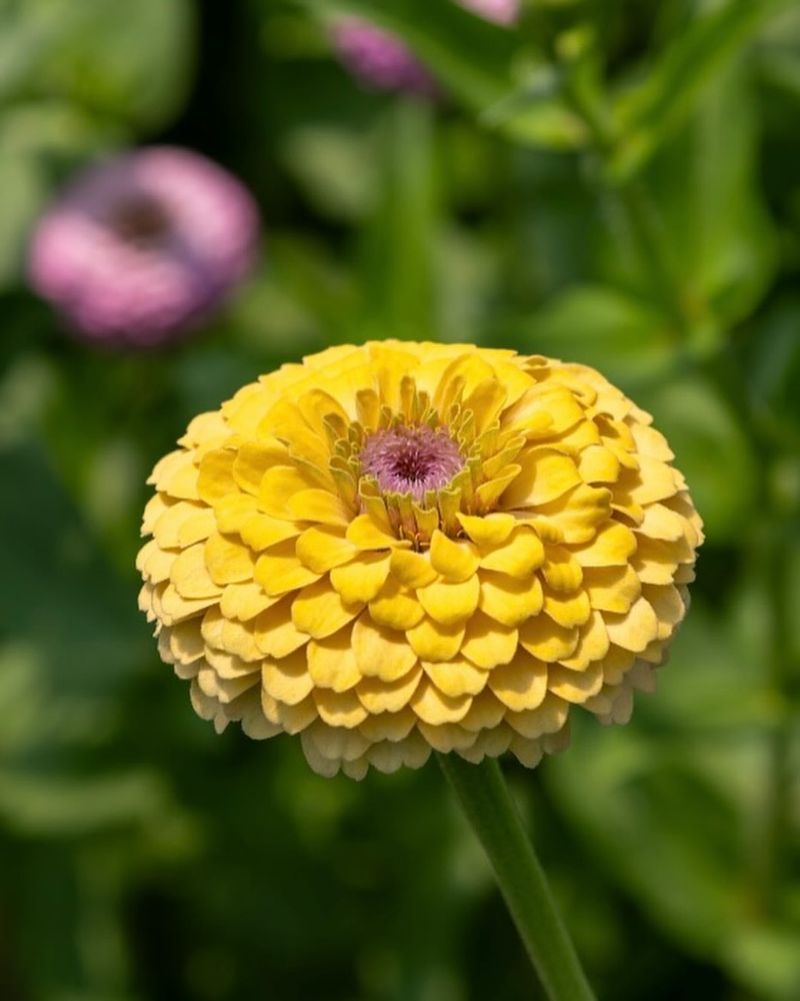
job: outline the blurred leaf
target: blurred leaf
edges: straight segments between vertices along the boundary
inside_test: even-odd
[[[3,192],[3,210],[0,214],[0,288],[17,280],[22,268],[25,247],[32,225],[50,196],[54,185],[68,169],[90,154],[106,147],[114,135],[109,128],[96,122],[75,106],[59,101],[43,101],[0,109],[0,188]]]
[[[736,540],[751,516],[758,492],[757,487],[758,468],[751,446],[738,418],[709,383],[696,376],[686,376],[650,390],[638,401],[653,413],[656,425],[666,436],[676,455],[676,464],[686,477],[696,505],[704,520],[709,538],[715,541]]]
[[[781,442],[787,448],[797,450],[800,446],[800,399],[797,388],[800,383],[800,299],[792,297],[778,302],[756,326],[752,333],[747,354],[750,384],[754,404],[760,418],[775,440]]]
[[[723,75],[717,74],[714,86],[705,90],[703,101],[687,126],[653,160],[644,176],[650,196],[641,209],[651,240],[657,244],[697,347],[704,349],[713,348],[732,324],[746,316],[763,296],[776,270],[777,244],[775,231],[765,206],[758,175],[758,117],[752,80],[744,62],[737,62]],[[617,218],[597,250],[598,265],[619,282],[634,284],[653,295],[651,277],[641,247]]]
[[[671,335],[669,320],[648,303],[607,286],[587,285],[572,288],[552,300],[539,312],[523,320],[510,323],[505,331],[508,339],[521,350],[560,357],[566,360],[595,366],[610,378],[629,385],[664,373],[674,361],[676,347]]]
[[[506,132],[518,141],[545,149],[560,150],[579,150],[587,144],[588,134],[585,124],[567,104],[560,92],[560,79],[554,67],[545,65],[531,72],[528,79],[516,90],[506,96],[483,112],[479,119],[486,125]]]
[[[23,95],[58,95],[85,107],[148,128],[169,120],[178,108],[188,83],[193,25],[192,8],[188,0],[140,0],[126,7],[124,19],[115,0],[23,0],[4,0],[0,5],[0,99],[11,100]]]
[[[8,582],[0,607],[0,634],[29,641],[45,660],[49,683],[58,691],[108,692],[148,658],[147,628],[140,621],[132,591],[113,577],[37,449],[20,445],[0,451],[0,482],[12,487],[0,492],[0,521],[5,529],[5,543],[0,549],[0,578]]]
[[[647,70],[644,80],[621,97],[617,106],[618,131],[622,138],[610,168],[613,176],[620,182],[641,169],[661,144],[684,124],[707,86],[758,32],[768,18],[788,7],[795,0],[729,0],[696,18],[667,49],[655,65]]]

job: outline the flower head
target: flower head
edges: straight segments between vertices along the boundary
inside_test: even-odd
[[[332,35],[333,41],[342,62],[352,74],[371,86],[384,90],[402,90],[433,97],[439,90],[433,76],[402,40],[391,33],[377,27],[368,21],[355,17],[337,19],[333,26]],[[519,14],[519,0],[457,0],[459,5],[497,24],[509,25],[515,22]]]
[[[253,738],[300,732],[308,762],[320,773],[362,776],[370,764],[383,771],[423,764],[432,748],[475,760],[509,751],[528,766],[567,743],[570,709],[578,704],[608,723],[628,720],[635,688],[647,689],[684,612],[702,527],[672,453],[649,416],[589,367],[472,346],[389,342],[333,348],[246,385],[218,411],[196,417],[176,450],[157,463],[151,479],[157,491],[145,510],[143,533],[152,537],[140,551],[141,607],[155,623],[161,655],[191,686],[194,708],[221,729],[234,719]]]
[[[29,271],[31,284],[40,295],[53,303],[75,329],[96,340],[144,346],[159,343],[214,307],[228,290],[244,276],[253,261],[258,234],[257,212],[251,196],[235,178],[206,158],[182,148],[151,147],[113,157],[83,172],[44,215],[35,231],[30,250]]]

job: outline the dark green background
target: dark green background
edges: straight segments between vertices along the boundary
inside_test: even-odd
[[[520,1001],[540,995],[481,855],[435,768],[354,782],[314,776],[295,739],[254,744],[232,730],[219,738],[190,711],[187,689],[161,664],[137,606],[134,561],[147,472],[196,412],[213,407],[259,373],[332,343],[388,336],[473,341],[594,363],[654,414],[673,444],[708,527],[692,609],[655,696],[640,698],[632,724],[609,731],[576,716],[572,750],[531,773],[509,765],[509,775],[599,996],[612,1001],[691,999],[798,1001],[800,974],[800,9],[792,0],[533,0],[518,32],[486,26],[445,0],[207,0],[0,0],[0,997],[5,1001]],[[142,355],[96,350],[66,336],[47,308],[23,289],[22,264],[30,224],[63,179],[95,153],[146,140],[188,144],[225,164],[257,194],[266,224],[263,263],[223,314],[178,347]],[[322,19],[338,8],[367,12],[406,35],[437,72],[449,97],[434,105],[364,91],[331,60]]]

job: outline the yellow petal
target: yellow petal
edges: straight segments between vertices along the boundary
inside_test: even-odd
[[[580,628],[578,645],[570,658],[561,658],[559,662],[565,667],[575,670],[584,670],[591,662],[599,660],[605,657],[609,649],[609,640],[602,615],[597,611],[593,611],[588,621]]]
[[[256,580],[264,589],[268,595],[278,595],[307,586],[318,580],[319,575],[311,571],[301,563],[296,554],[294,541],[287,541],[273,547],[261,556],[256,563],[254,575]]]
[[[417,662],[413,668],[405,675],[391,682],[387,682],[375,677],[364,678],[358,685],[356,690],[360,700],[366,709],[371,713],[398,713],[408,704],[422,677],[423,673],[421,665]]]
[[[603,674],[601,662],[594,662],[583,671],[570,670],[559,665],[550,665],[548,687],[552,693],[569,702],[580,704],[599,692],[603,683]]]
[[[521,735],[529,739],[534,739],[547,734],[556,733],[566,726],[569,712],[569,703],[549,691],[539,708],[517,712],[511,712],[506,715],[506,721]]]
[[[548,522],[562,534],[564,542],[568,544],[583,544],[588,542],[594,537],[598,525],[608,519],[611,509],[611,492],[605,488],[597,488],[581,484],[563,497],[549,504],[540,506],[536,513],[543,522]]]
[[[376,520],[371,513],[358,515],[348,526],[346,537],[353,545],[362,550],[375,550],[391,548],[402,544],[393,534],[388,521]]]
[[[667,541],[676,541],[683,538],[685,530],[684,518],[677,512],[662,504],[652,504],[645,509],[643,521],[639,527],[639,532],[649,538]]]
[[[462,622],[472,616],[477,607],[480,594],[479,580],[477,574],[460,583],[452,583],[444,581],[437,582],[417,590],[417,597],[425,612],[439,623],[450,625]]]
[[[451,660],[458,654],[464,636],[465,628],[463,624],[446,626],[426,617],[414,627],[406,631],[406,636],[412,648],[421,660],[434,662]]]
[[[301,532],[300,527],[293,522],[271,517],[267,515],[257,513],[244,520],[239,531],[242,540],[253,552],[260,552],[285,541],[296,538]]]
[[[580,564],[568,549],[564,549],[563,546],[548,546],[542,572],[549,588],[555,591],[576,591],[581,585],[583,581],[583,571]]]
[[[289,457],[285,446],[273,438],[266,443],[250,441],[243,442],[238,448],[231,472],[234,480],[239,488],[257,498],[263,478],[268,469],[276,465],[286,465]]]
[[[494,694],[505,706],[514,711],[532,710],[540,706],[546,696],[548,684],[548,668],[546,664],[533,657],[522,648],[519,648],[514,658],[508,663],[497,667],[489,674],[489,687]]]
[[[271,723],[278,725],[286,732],[290,734],[298,734],[318,718],[317,708],[312,694],[296,705],[289,705],[274,699],[262,686],[261,699],[263,713]]]
[[[417,723],[417,719],[412,710],[406,708],[393,712],[383,712],[379,715],[371,715],[359,726],[359,732],[371,742],[390,741],[395,742],[405,739]]]
[[[391,559],[390,555],[382,552],[375,553],[362,553],[357,559],[345,566],[339,566],[331,571],[330,578],[333,587],[346,603],[371,603],[381,591],[388,577]]]
[[[490,673],[475,666],[463,657],[459,657],[449,662],[426,662],[422,665],[425,672],[429,678],[443,694],[450,697],[459,698],[464,695],[477,695],[485,686]]]
[[[221,612],[225,618],[248,621],[254,618],[277,602],[280,598],[267,596],[255,581],[228,585],[223,591],[220,603]]]
[[[498,622],[511,627],[517,626],[527,619],[541,611],[543,604],[543,593],[541,583],[536,575],[522,581],[508,576],[484,571],[480,574],[481,588],[479,608],[487,615]]]
[[[300,591],[294,598],[292,605],[292,619],[297,629],[316,639],[322,639],[333,634],[355,618],[363,606],[359,604],[346,604],[338,593],[332,589],[328,581],[323,579],[312,584]]]
[[[460,725],[466,729],[474,732],[496,728],[506,714],[506,707],[498,700],[487,686],[482,692],[473,697],[473,702],[467,714],[462,720]]]
[[[326,639],[314,640],[308,643],[307,652],[308,670],[315,684],[323,688],[330,688],[337,692],[342,692],[351,689],[361,680],[362,676],[358,668],[351,638],[352,628],[346,627]]]
[[[567,455],[555,449],[537,446],[526,451],[520,461],[523,467],[521,473],[510,486],[503,496],[503,505],[507,510],[516,509],[535,508],[549,503],[563,496],[569,490],[583,483],[574,461]]]
[[[483,569],[500,572],[516,578],[524,579],[530,576],[543,562],[545,555],[544,547],[537,533],[531,527],[523,526],[516,529],[511,536],[504,544],[484,552],[480,560],[480,565]]]
[[[662,640],[670,637],[676,625],[680,623],[686,611],[686,605],[678,589],[673,586],[658,586],[646,585],[642,590],[643,596],[653,608],[659,622],[658,640]]]
[[[136,568],[146,580],[153,584],[158,584],[169,579],[171,569],[177,554],[172,551],[164,551],[154,538],[146,544],[138,553],[136,561]]]
[[[437,579],[437,573],[431,565],[428,552],[418,553],[411,550],[397,548],[392,550],[391,557],[391,572],[398,581],[407,587],[413,589],[424,587]]]
[[[309,695],[313,687],[313,681],[309,673],[305,651],[301,649],[291,655],[279,660],[265,660],[262,669],[262,683],[265,691],[274,699],[288,705],[297,705]]]
[[[229,448],[220,448],[206,453],[200,462],[197,474],[197,492],[200,498],[207,504],[212,506],[222,498],[229,494],[238,494],[238,487],[232,473],[233,468],[236,457],[236,451]]]
[[[587,568],[584,575],[584,584],[593,608],[614,613],[626,613],[641,594],[641,583],[635,571],[628,565],[607,567]]]
[[[579,632],[577,628],[567,628],[559,625],[545,615],[539,615],[522,624],[519,630],[519,642],[535,657],[548,663],[560,660],[573,654],[578,644]]]
[[[414,593],[405,588],[390,575],[380,592],[369,604],[369,612],[372,619],[378,624],[395,630],[404,631],[417,625],[424,618],[424,612]]]
[[[673,469],[662,461],[642,455],[639,458],[639,472],[630,474],[630,480],[626,482],[630,496],[637,503],[644,506],[670,498],[681,488]]]
[[[492,513],[483,517],[466,515],[458,512],[456,517],[463,528],[472,541],[481,547],[495,548],[502,545],[507,541],[517,522],[513,515],[502,513]]]
[[[604,483],[615,483],[620,476],[620,462],[613,452],[604,446],[599,444],[586,447],[580,454],[578,461],[578,470],[584,482],[589,484]]]
[[[262,479],[258,496],[258,504],[263,512],[275,518],[286,518],[290,500],[294,495],[306,490],[320,486],[304,467],[297,465],[277,465],[267,470]]]
[[[414,666],[417,660],[417,656],[408,644],[403,634],[376,624],[368,614],[362,614],[353,626],[351,640],[352,646],[359,672],[366,677],[375,677],[385,682],[393,682],[406,675]]]
[[[652,606],[641,596],[633,605],[628,613],[621,615],[617,615],[606,613],[604,617],[609,638],[614,644],[624,649],[638,653],[646,649],[649,643],[657,638],[659,629],[656,615]]]
[[[453,541],[437,528],[433,534],[430,546],[430,558],[433,568],[449,581],[458,582],[467,580],[473,576],[478,567],[478,559],[474,548],[470,543]]]
[[[186,599],[202,599],[212,597],[218,597],[221,593],[221,588],[211,577],[208,571],[205,560],[205,546],[201,543],[184,550],[174,561],[171,568],[170,578],[180,596]]]
[[[344,503],[339,497],[328,491],[320,488],[315,488],[300,491],[291,495],[287,501],[286,508],[290,516],[294,519],[329,525],[348,525],[352,515]]]
[[[634,534],[628,527],[616,522],[612,522],[599,529],[593,541],[574,547],[573,554],[580,565],[584,567],[600,567],[626,564],[637,548],[637,542]]]
[[[467,624],[465,635],[461,648],[462,654],[478,667],[485,669],[492,669],[501,664],[509,662],[514,656],[517,649],[518,633],[515,628],[503,625],[478,611]]]
[[[204,557],[209,574],[218,585],[225,585],[247,581],[253,579],[254,562],[252,554],[248,548],[215,532],[205,543]]]
[[[303,564],[314,573],[323,574],[353,558],[357,551],[343,536],[341,530],[331,527],[313,527],[304,531],[296,541],[296,554]]]
[[[292,619],[292,598],[289,596],[260,614],[253,622],[256,642],[260,651],[266,656],[276,659],[281,659],[289,655],[307,643],[309,638],[307,634],[298,630]]]
[[[464,717],[470,708],[472,697],[468,695],[457,697],[447,696],[436,687],[427,677],[423,678],[410,701],[410,707],[421,720],[433,726],[437,726],[448,723],[457,723]]]
[[[331,727],[341,727],[352,729],[364,722],[368,714],[354,691],[338,693],[330,689],[317,688],[313,691],[312,695],[321,719]]]
[[[153,593],[152,599],[154,609],[165,625],[170,626],[196,615],[204,609],[217,603],[218,598],[185,598],[180,595],[174,584],[169,584],[159,595],[159,589],[165,585],[161,584]]]
[[[560,625],[568,628],[585,624],[591,616],[591,606],[588,595],[582,590],[569,595],[556,592],[546,588],[544,594],[544,611],[552,619]]]

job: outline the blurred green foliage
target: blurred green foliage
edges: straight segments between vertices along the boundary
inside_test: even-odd
[[[135,555],[146,473],[197,411],[212,407],[263,370],[336,342],[389,336],[472,341],[555,355],[599,366],[653,413],[673,444],[709,528],[693,605],[657,696],[641,699],[631,725],[610,731],[577,719],[572,750],[531,773],[508,769],[600,997],[621,1001],[697,998],[797,1001],[800,993],[800,12],[795,0],[530,0],[518,29],[491,27],[445,0],[136,0],[0,0],[0,524],[0,996],[6,1001],[214,1001],[248,997],[290,1001],[517,1001],[537,996],[525,959],[478,850],[434,769],[356,783],[313,776],[289,738],[256,746],[232,731],[219,738],[192,714],[184,688],[160,662],[136,607]],[[265,261],[231,306],[199,336],[158,354],[99,353],[71,339],[23,286],[24,247],[32,222],[63,179],[94,153],[145,140],[197,147],[239,174],[258,196],[266,224]],[[340,11],[361,13],[403,35],[439,76],[449,97],[435,104],[365,91],[331,57],[325,22]]]

